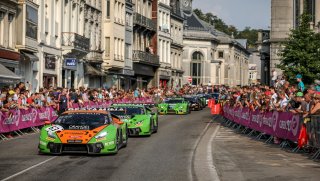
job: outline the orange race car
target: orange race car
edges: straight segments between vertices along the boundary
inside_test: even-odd
[[[126,146],[128,139],[127,124],[123,122],[117,117],[106,111],[100,110],[79,110],[75,111],[67,111],[61,115],[54,121],[52,123],[48,123],[41,129],[39,145],[38,147],[40,153],[54,154],[71,153],[105,154],[117,153],[120,148]]]

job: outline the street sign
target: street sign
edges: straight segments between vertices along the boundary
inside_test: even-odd
[[[192,77],[189,77],[188,79],[188,83],[189,81],[191,84],[192,80]]]

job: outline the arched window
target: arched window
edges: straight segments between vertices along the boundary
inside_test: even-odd
[[[192,78],[192,83],[193,85],[197,85],[201,83],[202,69],[201,65],[204,58],[202,53],[198,51],[192,54],[192,60],[190,66],[190,74]]]

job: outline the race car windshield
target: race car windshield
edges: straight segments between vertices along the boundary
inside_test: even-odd
[[[94,129],[103,125],[111,123],[108,115],[104,114],[91,114],[87,113],[83,114],[77,113],[75,114],[70,114],[59,116],[54,122],[54,124],[58,124],[65,128],[63,129],[76,130],[89,130]]]
[[[197,102],[196,98],[190,98],[192,97],[188,98],[184,98],[188,101],[191,102]]]
[[[165,103],[172,104],[182,103],[184,101],[181,99],[173,99],[165,101]]]
[[[111,113],[118,116],[132,115],[136,114],[134,115],[139,115],[144,114],[144,109],[141,107],[128,107],[124,108],[120,110],[113,110],[111,111],[110,109],[110,113]]]

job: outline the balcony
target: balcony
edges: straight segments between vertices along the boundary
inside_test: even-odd
[[[159,56],[148,53],[143,51],[135,50],[133,52],[133,62],[135,62],[147,64],[158,66],[159,66]]]
[[[146,28],[147,29],[152,30],[150,31],[155,31],[157,30],[157,26],[156,23],[152,20],[138,13],[134,13],[133,17],[133,21],[134,25],[138,25]]]
[[[62,45],[64,50],[69,52],[64,53],[67,54],[72,53],[84,56],[85,55],[89,53],[90,49],[90,39],[73,32],[62,32]]]

